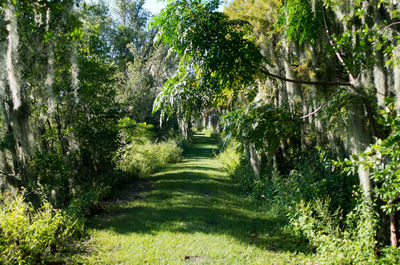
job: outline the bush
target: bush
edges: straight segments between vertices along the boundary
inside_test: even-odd
[[[77,217],[81,219],[92,214],[94,209],[99,206],[100,202],[107,198],[110,194],[111,188],[100,183],[96,185],[87,185],[77,194],[73,197],[69,204],[66,208],[66,213],[70,216]]]
[[[53,208],[50,203],[45,202],[42,207],[38,209],[34,209],[31,204],[24,202],[24,192],[12,194],[8,193],[0,194],[0,264],[35,264],[46,263],[57,258],[60,253],[67,248],[78,228],[75,223],[63,216],[62,212]]]
[[[74,179],[73,157],[64,155],[61,153],[45,151],[36,152],[31,162],[30,167],[31,175],[37,177],[24,185],[29,191],[29,201],[35,204],[40,203],[42,198],[51,203],[58,208],[63,208],[68,204],[72,195],[71,192],[72,190],[71,179]],[[52,196],[52,191],[57,191],[57,197]],[[76,182],[75,187],[79,185]]]
[[[183,149],[183,150],[188,148],[191,145],[192,141],[190,134],[188,138],[187,138],[180,134],[180,133],[178,134],[172,134],[164,141],[171,141],[175,142],[177,146]]]
[[[382,255],[380,259],[379,260],[379,264],[383,265],[396,264],[400,264],[400,249],[399,247],[395,248],[390,246],[382,249],[381,253]]]
[[[210,135],[211,138],[218,141],[221,141],[221,134],[216,132],[212,132]]]
[[[169,140],[165,142],[154,143],[149,141],[143,144],[132,143],[128,145],[122,149],[122,156],[118,166],[120,170],[125,172],[130,175],[143,177],[148,175],[160,168],[167,165],[169,163],[173,163],[179,161],[181,158],[183,150],[180,148],[174,140]]]
[[[159,131],[159,140],[165,142],[169,141],[170,140],[174,141],[177,145],[179,147],[183,149],[184,150],[188,148],[192,143],[192,135],[193,133],[190,129],[187,137],[183,136],[181,132],[178,130],[170,129],[164,130],[164,129]]]
[[[258,200],[267,200],[270,205],[282,211],[287,211],[293,208],[295,204],[303,200],[309,201],[315,198],[319,198],[328,196],[332,198],[331,202],[331,208],[334,209],[341,207],[345,213],[351,211],[354,206],[354,200],[351,196],[355,185],[358,183],[358,179],[353,174],[349,174],[334,164],[327,153],[318,148],[306,151],[297,160],[293,159],[289,161],[285,160],[276,161],[279,167],[275,169],[270,161],[263,160],[264,165],[261,169],[261,176],[257,179],[252,173],[253,171],[249,162],[246,158],[243,153],[239,152],[234,143],[230,143],[217,155],[217,159],[223,164],[224,169],[232,178],[239,190],[249,197]]]
[[[302,234],[313,243],[317,250],[317,257],[321,264],[376,264],[375,247],[375,236],[376,220],[373,209],[364,202],[359,203],[346,217],[343,225],[340,225],[342,217],[341,211],[338,209],[333,212],[329,209],[330,203],[329,199],[317,199],[309,203],[301,202],[297,204],[296,211],[292,212],[289,217],[291,224],[297,232]]]

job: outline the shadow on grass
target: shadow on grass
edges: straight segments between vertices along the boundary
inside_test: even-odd
[[[204,165],[197,166],[189,163],[186,167],[188,159],[195,159],[199,164],[210,162],[214,148],[210,147],[210,138],[196,135],[194,139],[194,146],[185,155],[185,159],[183,163],[170,166],[149,179],[149,184],[153,187],[139,203],[132,204],[128,202],[118,206],[108,213],[96,219],[92,224],[93,228],[99,230],[109,230],[122,234],[138,233],[145,234],[154,234],[160,231],[167,231],[179,233],[191,233],[222,234],[231,236],[247,244],[256,246],[260,248],[275,251],[284,251],[310,253],[311,249],[306,243],[285,232],[283,228],[286,224],[286,219],[278,216],[266,216],[262,214],[262,210],[249,202],[238,197],[233,190],[226,177],[215,167]]]

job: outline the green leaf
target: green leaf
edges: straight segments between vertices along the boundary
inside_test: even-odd
[[[359,161],[359,156],[358,156],[354,154],[351,155],[351,156],[354,161]]]

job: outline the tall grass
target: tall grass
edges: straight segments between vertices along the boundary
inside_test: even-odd
[[[229,174],[227,175],[233,176],[237,170],[241,165],[241,155],[236,149],[232,143],[231,145],[227,146],[224,151],[219,153],[216,157],[217,160],[221,162],[223,169]]]
[[[119,169],[126,173],[130,175],[142,177],[146,176],[154,172],[167,164],[177,162],[181,159],[183,150],[178,145],[175,140],[168,140],[164,142],[155,143],[150,141],[143,143],[133,143],[129,144],[122,149],[122,155],[121,159],[118,164]]]

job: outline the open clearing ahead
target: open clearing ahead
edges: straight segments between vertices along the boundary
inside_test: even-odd
[[[90,228],[91,239],[88,244],[93,251],[79,258],[84,264],[306,264],[310,263],[310,254],[306,245],[284,231],[286,220],[270,214],[260,206],[256,206],[236,193],[218,161],[212,157],[216,146],[211,138],[197,134],[191,147],[184,155],[182,162],[168,166],[145,181],[134,184],[143,186],[140,191],[130,192],[128,186],[123,202],[116,204],[110,210],[91,221]]]

